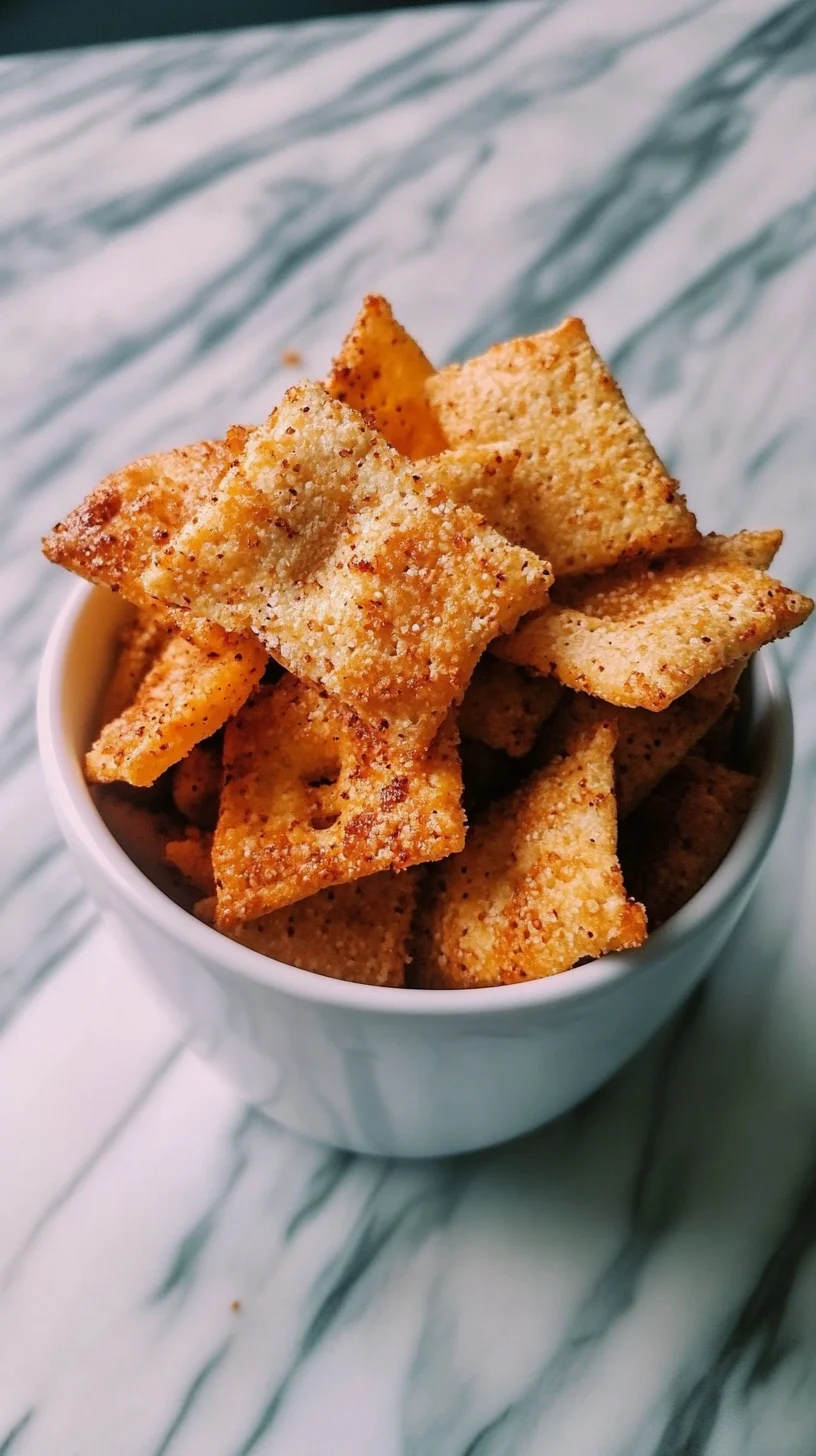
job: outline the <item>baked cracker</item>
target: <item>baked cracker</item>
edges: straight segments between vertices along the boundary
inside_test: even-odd
[[[800,625],[812,613],[813,601],[780,584],[748,559],[757,559],[760,546],[777,533],[743,533],[731,538],[708,536],[697,546],[650,563],[635,562],[599,577],[559,586],[559,597],[544,611],[524,622],[515,634],[494,645],[495,654],[541,673],[556,676],[563,684],[623,707],[640,707],[659,712],[698,683]]]
[[[118,780],[142,787],[151,785],[167,769],[185,757],[195,744],[211,735],[239,710],[263,674],[267,655],[254,637],[224,651],[205,650],[177,634],[169,635],[139,685],[133,702],[117,717],[105,724],[85,759],[86,773],[91,782],[104,783]]]
[[[224,933],[247,947],[283,963],[337,979],[379,986],[403,986],[409,955],[409,936],[417,889],[417,871],[409,871],[401,874],[379,873],[351,883],[339,884],[257,919],[239,925]],[[215,900],[196,905],[196,915],[212,924],[215,911]]]
[[[626,558],[689,545],[697,538],[696,523],[678,487],[661,462],[602,359],[595,350],[580,319],[568,318],[555,330],[494,345],[483,355],[428,376],[424,390],[449,442],[510,440],[524,455],[514,477],[514,488],[524,497],[525,545],[551,562],[556,576],[600,570]],[[507,534],[516,537],[517,504],[510,507]],[[500,518],[492,523],[504,530]]]
[[[420,908],[416,941],[419,984],[430,987],[457,988],[493,985],[543,977],[565,971],[580,960],[639,945],[647,933],[642,907],[627,899],[616,855],[616,806],[613,788],[614,725],[601,719],[578,723],[560,754],[526,780],[510,797],[494,804],[470,833],[465,849],[432,872],[427,903]]]
[[[205,502],[244,446],[249,431],[234,425],[223,440],[206,441],[142,457],[104,479],[43,541],[42,549],[47,558],[95,584],[108,587],[139,607],[156,606],[140,579],[160,542],[168,540]],[[174,625],[206,646],[225,647],[223,628],[192,617],[182,609],[173,605],[165,610]]]
[[[391,736],[375,731],[327,695],[288,676],[271,689],[263,689],[227,727],[224,744],[224,778],[213,855],[217,884],[219,928],[228,928],[304,898],[328,886],[446,856],[462,847],[465,833],[457,733],[453,717],[443,727],[425,756],[406,756]]]
[[[443,451],[447,443],[424,392],[424,383],[435,371],[417,343],[395,319],[389,303],[381,296],[370,294],[364,298],[360,312],[344,342],[325,383],[326,390],[333,397],[359,410],[396,450],[414,460]]]
[[[254,629],[272,654],[299,677],[322,686],[371,723],[388,725],[416,750],[427,747],[450,707],[460,699],[486,643],[546,599],[550,576],[546,563],[506,542],[469,508],[454,504],[430,476],[422,476],[346,405],[330,399],[321,385],[306,382],[288,391],[265,427],[250,434],[242,460],[228,472],[209,503],[158,556],[144,578],[147,589],[163,599],[179,603],[235,632]]]

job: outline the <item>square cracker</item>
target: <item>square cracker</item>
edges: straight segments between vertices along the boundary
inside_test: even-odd
[[[234,426],[224,440],[207,441],[139,458],[120,471],[107,476],[43,541],[43,552],[49,560],[98,585],[110,588],[138,606],[156,606],[140,580],[158,544],[169,539],[207,500],[244,445],[248,431]],[[222,629],[190,618],[189,613],[173,607],[168,614],[180,629],[196,632],[204,645],[225,646]]]
[[[691,756],[675,769],[646,799],[627,822],[621,836],[621,856],[627,888],[644,903],[652,930],[665,922],[701,889],[723,860],[737,836],[753,800],[757,780],[724,765]]]
[[[405,756],[392,737],[371,728],[329,696],[288,676],[271,689],[262,691],[225,730],[224,779],[213,855],[217,886],[219,928],[227,928],[304,898],[323,888],[392,868],[401,869],[461,849],[465,833],[456,727],[452,718],[444,725],[425,757]]]
[[[541,726],[557,707],[564,690],[554,678],[531,678],[519,668],[486,655],[479,661],[458,713],[458,724],[462,736],[477,740],[514,757],[523,757],[532,749]]]
[[[149,786],[167,769],[184,758],[194,745],[211,735],[239,710],[263,674],[267,656],[254,637],[225,651],[205,650],[175,633],[166,636],[138,686],[133,701],[119,715],[106,723],[85,758],[86,774],[91,782],[123,781],[139,787]]]
[[[409,937],[417,890],[417,870],[398,874],[383,872],[354,882],[337,885],[257,919],[240,924],[225,933],[247,947],[289,965],[329,977],[378,986],[402,986],[409,957]],[[212,923],[216,902],[208,901],[196,906],[196,914]]]
[[[549,608],[521,625],[516,633],[495,646],[498,655],[546,675],[555,675],[565,685],[623,707],[641,707],[658,712],[707,677],[788,633],[807,619],[814,606],[810,599],[788,589],[751,562],[765,558],[778,533],[743,533],[732,538],[706,537],[698,546],[649,563],[630,563],[600,577],[560,584],[559,598]]]
[[[275,657],[299,677],[322,686],[372,723],[389,725],[416,749],[427,746],[453,703],[459,700],[487,642],[547,598],[549,569],[532,554],[512,546],[467,507],[454,504],[429,474],[421,475],[371,430],[356,411],[328,397],[321,385],[306,382],[288,391],[265,427],[252,433],[239,463],[227,475],[199,516],[160,552],[144,579],[148,591],[219,622],[228,630],[255,630]]]
[[[470,834],[465,850],[434,871],[429,899],[420,912],[417,935],[417,958],[420,985],[442,988],[485,986],[543,977],[565,971],[581,959],[639,945],[646,935],[643,908],[627,899],[616,855],[616,807],[613,789],[614,726],[602,719],[577,722],[563,752],[521,785],[512,796],[495,804]]]
[[[522,449],[523,459],[514,477],[514,488],[525,496],[525,545],[550,561],[557,576],[601,570],[623,559],[691,544],[697,537],[696,524],[673,478],[668,474],[604,363],[591,344],[581,319],[568,318],[555,330],[494,345],[486,353],[463,364],[449,366],[426,380],[426,393],[450,442],[508,440]],[[513,521],[507,532],[516,537]]]
[[[352,329],[347,336],[327,378],[325,387],[330,395],[360,411],[396,450],[412,460],[443,451],[447,443],[434,413],[425,397],[424,383],[435,371],[420,347],[395,318],[387,300],[377,295],[367,295]]]

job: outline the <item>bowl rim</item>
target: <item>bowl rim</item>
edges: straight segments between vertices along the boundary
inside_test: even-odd
[[[636,950],[612,953],[562,974],[500,986],[442,990],[376,986],[332,978],[282,963],[225,937],[176,904],[134,864],[104,821],[91,796],[79,762],[68,743],[62,725],[66,659],[91,597],[104,589],[82,582],[75,584],[49,632],[40,670],[37,703],[37,721],[40,756],[48,792],[69,847],[79,844],[102,878],[157,928],[220,968],[266,985],[293,999],[389,1016],[500,1016],[564,1002],[578,1002],[661,965],[692,934],[699,931],[748,884],[770,847],[785,807],[793,762],[793,726],[790,696],[777,650],[767,646],[752,659],[751,670],[763,674],[767,691],[765,759],[759,769],[757,789],[749,814],[725,859],[700,891]]]

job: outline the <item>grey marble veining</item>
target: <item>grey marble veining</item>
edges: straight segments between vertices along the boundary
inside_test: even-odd
[[[295,375],[280,358],[298,348],[305,372],[321,373],[366,290],[382,290],[437,362],[580,311],[708,529],[780,524],[788,530],[779,570],[799,588],[814,591],[816,329],[816,7],[806,0],[775,8],[765,0],[640,1],[524,0],[25,58],[0,62],[0,309],[2,313],[0,611],[0,1454],[11,1456],[564,1456],[811,1456],[816,1447],[816,857],[812,845],[816,731],[816,650],[807,628],[785,647],[797,715],[798,763],[790,810],[759,893],[712,979],[675,1025],[616,1081],[571,1117],[507,1149],[431,1167],[369,1163],[300,1142],[243,1108],[228,1087],[178,1045],[175,1029],[121,956],[84,895],[47,805],[35,758],[32,710],[38,654],[67,582],[36,555],[39,535],[101,475],[136,454],[261,418]]]

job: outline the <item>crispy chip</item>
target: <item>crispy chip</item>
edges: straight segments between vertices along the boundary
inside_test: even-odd
[[[195,746],[173,770],[172,795],[175,806],[186,819],[201,829],[214,829],[217,819],[222,773],[222,743],[209,740]]]
[[[603,721],[580,723],[568,741],[566,756],[559,755],[520,786],[512,796],[494,805],[471,833],[464,851],[440,867],[432,876],[433,890],[420,912],[417,936],[417,956],[420,985],[443,988],[493,985],[552,975],[568,969],[581,959],[639,945],[646,935],[643,908],[627,899],[616,855],[616,809],[613,787],[614,726]]]
[[[176,634],[168,638],[139,686],[134,701],[120,716],[107,723],[85,758],[86,772],[90,781],[102,783],[121,780],[137,786],[149,786],[167,769],[185,757],[195,744],[210,736],[238,711],[262,676],[267,656],[254,637],[224,653],[204,650]]]
[[[491,523],[551,562],[556,576],[601,570],[625,558],[686,546],[697,538],[696,523],[674,481],[666,471],[578,319],[570,318],[552,331],[495,345],[483,355],[462,365],[452,365],[427,379],[425,391],[450,442],[510,440],[524,455],[514,477],[514,487],[525,499],[512,505],[506,526],[494,516]],[[516,528],[519,509],[523,511],[524,534],[521,539]]]
[[[389,726],[415,748],[426,747],[452,704],[460,699],[486,642],[545,600],[550,577],[544,562],[508,544],[467,507],[454,505],[430,477],[423,479],[348,407],[329,398],[320,385],[305,383],[289,391],[265,428],[252,433],[241,461],[225,477],[213,499],[158,557],[144,578],[149,590],[220,622],[227,630],[255,630],[268,647],[296,676],[320,684],[371,723]]]
[[[369,727],[332,698],[288,676],[271,689],[262,691],[225,730],[224,780],[214,846],[219,926],[224,929],[310,895],[323,888],[392,867],[398,869],[444,856],[463,847],[465,830],[455,723],[452,718],[444,725],[425,757],[410,757],[395,747],[394,739]]]
[[[559,596],[569,595],[569,605],[557,601],[494,647],[497,655],[543,673],[556,675],[563,684],[624,707],[641,707],[658,712],[701,681],[801,624],[811,614],[813,602],[784,586],[747,561],[756,558],[772,533],[743,533],[732,538],[708,537],[696,547],[650,563],[635,563],[581,583],[560,584]]]
[[[522,757],[531,750],[541,725],[554,711],[564,691],[554,678],[530,678],[522,670],[486,655],[477,665],[458,714],[459,729],[463,736],[478,740],[513,757]]]
[[[625,818],[673,768],[680,763],[726,711],[734,696],[734,688],[744,666],[741,661],[706,679],[659,714],[643,709],[615,709],[619,737],[615,753],[616,783],[619,819]]]
[[[645,904],[651,929],[657,928],[679,910],[708,881],[733,844],[749,810],[757,781],[750,775],[695,757],[689,757],[654,790],[627,822],[621,836],[621,856],[627,888]]]
[[[245,922],[224,933],[247,947],[294,967],[335,978],[379,986],[402,986],[409,957],[409,936],[417,889],[417,870],[398,874],[382,872],[354,882],[337,885],[256,920]],[[213,924],[215,900],[196,905],[196,915]]]
[[[445,450],[447,443],[434,413],[425,398],[424,383],[433,373],[433,368],[419,346],[396,320],[387,301],[378,295],[368,295],[363,302],[361,310],[333,365],[325,386],[330,395],[360,411],[397,451],[411,459],[418,459]]]
[[[215,895],[215,884],[212,860],[212,850],[213,838],[212,833],[201,830],[194,826],[189,826],[185,832],[184,838],[172,840],[165,846],[165,860],[181,873],[186,880],[203,895],[211,896]]]
[[[119,649],[113,672],[103,695],[99,720],[103,725],[118,717],[133,703],[140,684],[174,631],[162,609],[145,607],[129,620],[119,634]]]

